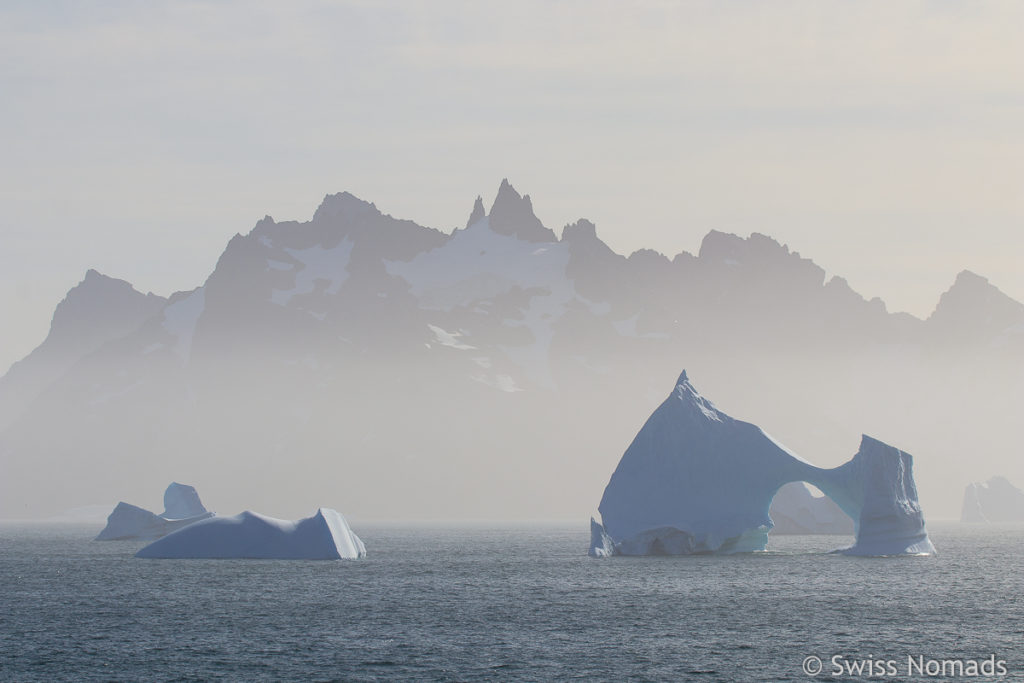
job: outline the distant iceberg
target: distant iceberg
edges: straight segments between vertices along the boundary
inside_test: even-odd
[[[215,516],[203,506],[194,487],[172,482],[164,493],[164,512],[159,515],[129,503],[119,502],[108,517],[106,527],[96,536],[95,540],[148,540],[157,539],[193,523]]]
[[[364,544],[349,526],[343,515],[332,509],[320,508],[313,516],[296,521],[279,520],[249,511],[230,517],[213,517],[190,525],[151,543],[137,552],[136,557],[158,559],[307,559],[311,560],[358,559],[367,555]]]
[[[808,484],[801,482],[792,482],[782,486],[773,498],[769,509],[770,517],[774,525],[771,531],[772,535],[824,534],[831,535],[855,535],[855,526],[853,520],[833,501],[827,496],[813,494]]]
[[[858,555],[915,555],[935,552],[927,534],[912,473],[912,456],[865,435],[858,452],[848,463],[831,470],[815,467],[783,447],[755,425],[737,420],[723,413],[693,388],[684,370],[670,395],[645,423],[621,459],[606,488],[599,507],[602,523],[592,520],[591,556],[752,552],[766,549],[773,522],[768,512],[775,494],[789,482],[808,482],[822,491],[854,522],[855,544],[841,552]]]
[[[971,523],[1006,522],[1024,522],[1024,491],[1017,488],[1004,477],[996,476],[983,483],[971,483],[966,488],[963,501],[961,521]]]

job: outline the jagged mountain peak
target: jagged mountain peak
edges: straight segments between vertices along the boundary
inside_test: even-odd
[[[347,191],[326,195],[313,216],[313,222],[335,220],[348,220],[366,214],[381,214],[375,204],[360,199]]]
[[[704,237],[697,259],[705,265],[716,269],[722,267],[744,273],[748,283],[772,281],[791,291],[812,291],[824,286],[826,273],[823,268],[769,236],[754,232],[748,238],[713,230]]]
[[[126,287],[131,288],[132,286],[127,281],[109,276],[99,272],[96,269],[90,268],[86,272],[83,278],[77,286],[69,291],[73,292],[81,288],[86,287],[92,288],[99,286],[107,286],[113,288],[122,289]]]
[[[927,320],[930,325],[961,337],[967,334],[991,335],[1024,322],[1024,305],[1008,296],[995,286],[986,278],[968,270],[959,273],[950,289],[941,295],[935,310]]]
[[[98,320],[120,320],[119,312],[129,309],[135,314],[130,316],[133,320],[140,316],[155,312],[167,300],[151,293],[145,294],[139,292],[127,281],[107,276],[94,269],[89,269],[80,283],[69,291],[65,298],[57,306],[52,319],[50,334],[60,336],[64,333],[75,334],[79,327],[89,328]]]
[[[481,196],[477,195],[473,208],[465,226],[467,229],[474,224],[486,217],[486,214]]]
[[[643,248],[631,253],[628,258],[629,262],[643,266],[656,268],[666,266],[671,263],[667,256],[655,250]]]
[[[743,263],[745,258],[753,257],[760,260],[790,258],[801,258],[797,252],[791,252],[787,246],[780,243],[770,236],[755,232],[747,238],[731,233],[722,232],[717,230],[710,230],[702,241],[698,256],[701,260],[734,263]]]
[[[992,287],[987,277],[985,277],[966,269],[957,274],[954,284],[955,287]]]
[[[489,214],[491,228],[495,233],[515,236],[526,241],[537,242],[556,242],[557,239],[553,231],[545,227],[535,214],[529,195],[520,195],[507,180],[503,179]]]
[[[732,257],[744,240],[736,234],[719,231],[713,229],[708,232],[702,240],[697,256],[703,260],[725,260]]]
[[[48,334],[44,341],[25,358],[15,364],[0,379],[0,431],[34,402],[38,395],[82,359],[109,342],[133,333],[161,311],[168,301],[164,298],[151,293],[141,294],[126,281],[104,275],[94,269],[89,269],[80,283],[71,289],[55,309]]]
[[[1005,306],[1010,309],[1024,311],[1024,306],[1008,296],[986,278],[969,270],[963,270],[957,275],[953,284],[941,297],[935,313],[939,313],[940,309],[960,306],[973,307],[978,305]]]
[[[597,239],[595,224],[586,219],[580,219],[574,223],[566,225],[563,229],[561,241],[593,240]]]

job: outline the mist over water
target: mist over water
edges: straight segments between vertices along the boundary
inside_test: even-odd
[[[821,536],[772,537],[769,552],[749,555],[594,559],[586,557],[586,528],[545,526],[488,528],[368,526],[356,529],[370,550],[364,561],[142,561],[131,556],[142,543],[93,543],[91,526],[0,525],[0,669],[8,679],[23,681],[151,680],[551,680],[577,677],[588,680],[810,680],[799,669],[805,656],[831,657],[895,659],[903,663],[906,657],[982,659],[993,653],[1008,661],[1011,677],[1022,674],[1020,611],[1024,584],[1016,563],[1024,545],[1024,529],[1019,526],[974,527],[934,523],[929,530],[940,551],[936,557],[869,559],[824,554],[849,539]]]
[[[172,480],[194,484],[213,511],[228,515],[249,508],[287,519],[307,516],[319,506],[335,507],[356,519],[588,519],[620,456],[682,369],[727,413],[760,426],[804,458],[825,468],[846,462],[865,433],[913,455],[921,502],[928,518],[958,518],[964,487],[998,474],[1024,482],[1017,408],[1024,399],[1024,307],[978,275],[961,272],[927,321],[888,312],[881,300],[867,300],[807,258],[767,236],[708,233],[697,254],[615,253],[602,241],[594,225],[582,219],[555,234],[535,215],[531,199],[503,181],[489,209],[478,199],[464,228],[448,235],[392,216],[347,192],[327,196],[307,222],[260,220],[250,232],[231,239],[210,276],[194,290],[157,298],[93,271],[58,305],[48,339],[0,380],[0,518],[50,518],[70,508],[124,500],[144,506]]]

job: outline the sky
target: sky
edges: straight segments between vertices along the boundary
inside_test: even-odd
[[[308,220],[325,194],[348,190],[390,214],[447,231],[464,224],[477,194],[490,203],[503,177],[532,197],[537,216],[555,231],[584,216],[597,224],[598,235],[620,254],[649,247],[670,255],[696,251],[708,230],[769,234],[891,308],[926,317],[962,269],[977,271],[1014,298],[1024,300],[1024,64],[1024,4],[1013,2],[870,2],[796,1],[620,2],[578,1],[286,2],[48,2],[8,0],[0,5],[0,318],[0,372],[43,341],[56,303],[92,268],[163,296],[202,284],[232,234],[248,232],[267,213],[278,220]]]

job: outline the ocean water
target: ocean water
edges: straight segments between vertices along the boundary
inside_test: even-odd
[[[1024,680],[1024,527],[973,528],[954,524],[929,526],[939,554],[929,558],[856,558],[825,554],[844,540],[836,536],[773,537],[770,553],[730,556],[588,559],[589,527],[480,528],[357,527],[370,553],[364,560],[336,562],[143,560],[132,557],[142,543],[90,541],[99,528],[80,526],[0,525],[0,681],[474,681],[649,680],[653,681]],[[982,660],[992,656],[1005,662],[1006,676],[963,676],[947,662],[941,676],[908,671],[907,657],[919,663]],[[835,674],[833,656],[845,667],[870,661],[880,668]],[[801,666],[809,655],[822,659],[822,673],[808,677]]]

